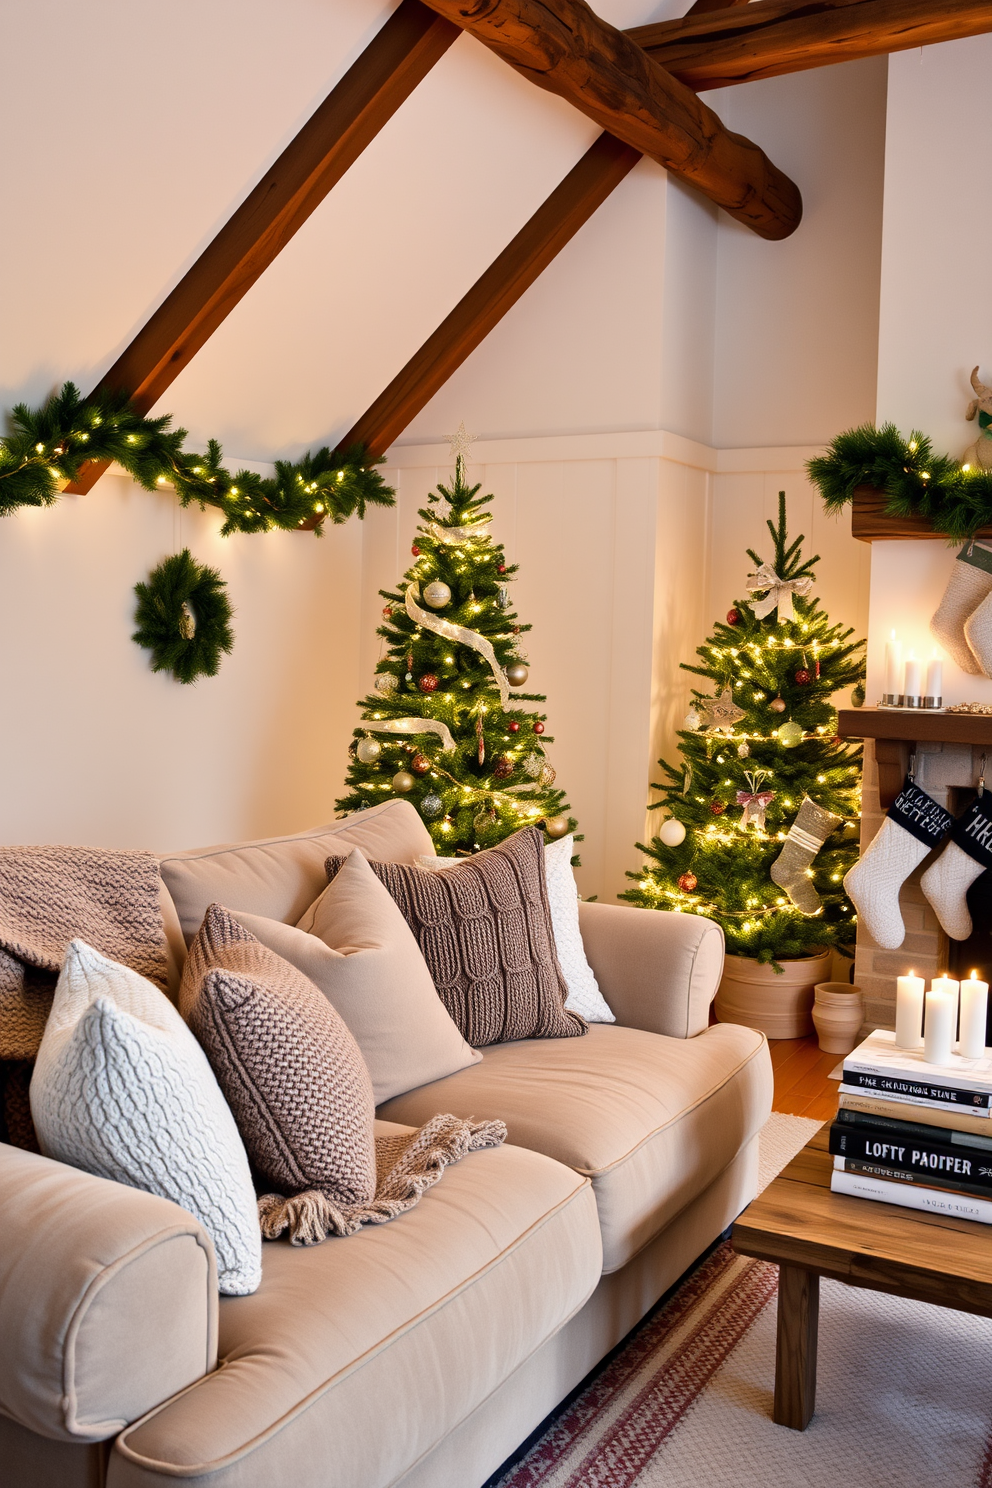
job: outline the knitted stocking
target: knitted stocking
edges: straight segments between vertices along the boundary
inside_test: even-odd
[[[971,615],[965,623],[964,632],[967,643],[983,673],[987,677],[992,677],[992,594],[990,594]]]
[[[854,902],[863,925],[877,945],[886,950],[898,949],[905,937],[905,929],[899,909],[899,892],[902,884],[930,851],[944,840],[953,822],[952,816],[907,777],[880,830],[844,880],[845,890]]]
[[[976,799],[961,818],[955,821],[951,833],[951,839],[944,851],[926,871],[920,883],[924,894],[933,907],[943,928],[950,938],[961,941],[968,938],[972,931],[972,922],[965,898],[971,885],[992,863],[992,798],[984,795]]]
[[[991,674],[981,664],[972,648],[966,624],[992,592],[992,546],[971,541],[963,546],[954,565],[944,596],[930,623],[931,632],[962,670],[974,675]],[[975,638],[986,644],[992,641],[992,611],[978,625]]]
[[[836,826],[843,818],[825,809],[806,796],[788,833],[781,852],[770,869],[770,876],[777,885],[785,890],[793,904],[805,915],[812,916],[821,908],[822,902],[806,873],[809,865]]]

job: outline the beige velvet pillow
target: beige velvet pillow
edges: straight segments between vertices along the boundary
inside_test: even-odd
[[[334,880],[306,912],[298,929],[272,920],[235,911],[232,916],[258,940],[305,975],[327,997],[355,1037],[371,1076],[376,1104],[479,1062],[482,1056],[467,1044],[439,999],[431,975],[416,940],[387,889],[379,882],[362,853],[355,849]]]
[[[370,1079],[355,1040],[330,1003],[306,977],[263,945],[221,906],[211,905],[189,951],[180,988],[180,1009],[205,1051],[228,1102],[251,1162],[263,1184],[287,1195],[316,1188],[337,1206],[369,1203],[376,1192],[373,1093]]]
[[[417,939],[442,1002],[468,1042],[475,1046],[534,1037],[559,1038],[584,1034],[588,1027],[580,1016],[564,1008],[568,990],[557,959],[546,886],[543,835],[535,828],[524,828],[492,848],[442,872],[425,872],[422,867],[379,862],[370,865],[396,902]],[[329,858],[326,866],[330,880],[342,870],[342,859]]]

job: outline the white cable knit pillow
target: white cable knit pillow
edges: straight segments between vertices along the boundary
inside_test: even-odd
[[[80,940],[70,942],[29,1088],[31,1111],[43,1153],[82,1170],[169,1198],[197,1217],[213,1240],[217,1256],[220,1292],[239,1296],[255,1291],[261,1279],[261,1237],[254,1190],[243,1142],[203,1050],[165,994],[138,973],[104,957]]]
[[[545,868],[548,900],[557,956],[568,990],[564,1008],[579,1015],[589,1022],[615,1022],[615,1017],[602,995],[594,973],[586,957],[580,929],[578,911],[579,899],[571,863],[574,848],[573,835],[569,835],[545,845]],[[420,855],[416,860],[418,866],[439,871],[464,861],[464,859]]]

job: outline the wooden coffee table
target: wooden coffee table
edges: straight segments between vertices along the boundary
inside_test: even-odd
[[[773,1420],[778,1424],[804,1431],[814,1412],[820,1276],[827,1276],[854,1286],[992,1317],[992,1226],[907,1209],[831,1192],[829,1186],[833,1160],[827,1149],[828,1122],[772,1183],[750,1204],[733,1227],[732,1244],[736,1252],[780,1265]]]

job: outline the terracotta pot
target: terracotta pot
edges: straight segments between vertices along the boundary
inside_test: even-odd
[[[747,957],[728,955],[715,1001],[717,1021],[743,1024],[762,1032],[772,1039],[788,1039],[806,1036],[814,1032],[811,1014],[816,983],[830,970],[832,953],[829,949],[815,956],[780,961],[784,971],[776,973],[771,966]]]
[[[845,1055],[851,1052],[857,1043],[864,1016],[863,998],[860,988],[845,983],[827,981],[816,985],[812,1016],[818,1037],[820,1050],[827,1053]]]

